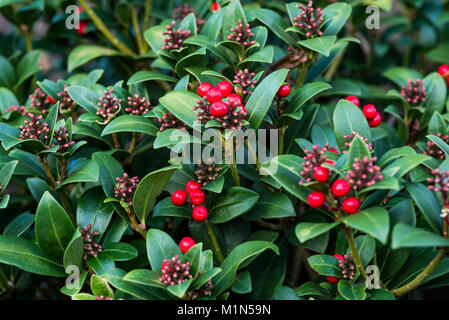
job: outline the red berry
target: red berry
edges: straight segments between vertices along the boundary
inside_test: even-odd
[[[349,192],[350,191],[350,187],[349,183],[345,180],[340,178],[340,179],[335,180],[332,186],[332,192],[334,196],[338,197],[342,197],[346,196]]]
[[[352,214],[357,212],[359,208],[360,205],[358,199],[354,197],[348,197],[348,198],[344,200],[342,204],[343,210],[349,214]]]
[[[192,191],[196,190],[200,190],[201,189],[201,185],[195,181],[190,179],[186,185],[186,191],[189,195]]]
[[[192,211],[192,216],[194,220],[200,222],[206,220],[208,216],[208,210],[203,206],[196,206]]]
[[[191,238],[189,237],[185,237],[183,238],[182,238],[179,244],[179,247],[182,252],[185,253],[193,246],[195,245],[195,241]]]
[[[228,97],[232,92],[233,88],[232,84],[228,81],[222,81],[217,84],[216,89],[220,91],[221,95],[224,97]]]
[[[364,106],[362,110],[363,113],[368,120],[372,120],[377,114],[378,113],[377,110],[374,105],[370,104],[368,104]]]
[[[192,190],[194,191],[190,192],[189,197],[190,202],[194,205],[201,205],[205,200],[205,195],[203,191],[201,190]]]
[[[316,181],[317,180],[319,182],[325,182],[327,181],[329,177],[329,173],[328,169],[322,166],[319,166],[314,169],[313,175]]]
[[[447,77],[449,74],[449,65],[445,64],[441,65],[440,65],[438,69],[438,73],[443,77]]]
[[[330,283],[337,283],[340,279],[340,278],[332,276],[325,276],[326,280]]]
[[[79,35],[84,36],[86,34],[85,29],[87,27],[88,23],[88,21],[85,21],[83,20],[79,22],[79,26],[75,30]]]
[[[164,261],[161,267],[161,273],[164,269],[168,268],[169,262],[168,261]]]
[[[287,84],[285,84],[281,86],[278,91],[277,94],[279,97],[283,98],[287,97],[290,93],[291,89],[289,85]]]
[[[307,199],[308,201],[308,203],[311,207],[316,208],[321,207],[325,202],[325,196],[323,192],[319,191],[315,191],[309,194]]]
[[[357,97],[353,96],[348,96],[344,99],[354,103],[358,108],[360,105],[359,99]]]
[[[206,96],[208,101],[211,103],[218,102],[216,101],[221,101],[221,100],[223,97],[221,93],[218,89],[214,88],[213,88],[208,91]]]
[[[51,96],[48,96],[49,101],[53,104],[56,102]]]
[[[197,91],[199,96],[204,97],[213,87],[210,83],[206,82],[204,82],[200,84]]]
[[[238,106],[238,105],[242,104],[242,100],[239,94],[233,93],[231,93],[228,97],[228,98],[227,102],[232,106]]]
[[[341,261],[344,259],[343,255],[339,254],[334,254],[333,257],[334,257]]]
[[[212,11],[213,10],[215,12],[219,10],[221,8],[219,3],[217,1],[213,3]]]
[[[246,117],[247,111],[247,109],[242,105],[240,105],[239,108],[241,108],[241,109],[244,113]]]
[[[369,120],[368,121],[369,126],[371,127],[375,127],[379,126],[381,122],[381,118],[380,113],[377,112],[377,113],[373,119]]]
[[[185,191],[183,190],[177,190],[172,194],[171,199],[172,203],[178,206],[179,206],[183,205],[186,201],[187,199],[187,195]]]
[[[221,101],[217,101],[212,104],[210,108],[210,111],[213,116],[219,118],[224,117],[228,112],[228,108],[227,104]]]

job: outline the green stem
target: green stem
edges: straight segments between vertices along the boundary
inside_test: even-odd
[[[283,231],[285,230],[285,226],[277,224],[270,223],[266,221],[262,220],[257,220],[257,223],[261,226],[274,231]]]
[[[257,169],[258,168],[260,168],[260,164],[261,165],[256,153],[255,152],[252,148],[250,144],[249,145],[248,140],[245,140],[245,146],[246,146],[251,157],[255,160]]]
[[[217,255],[217,257],[220,263],[223,263],[224,259],[224,257],[222,253],[219,245],[211,224],[207,221],[205,222],[207,229],[207,230],[213,246]]]
[[[128,151],[129,154],[130,152],[130,157],[136,148],[139,136],[140,136],[139,133],[133,133],[132,136],[131,142]]]
[[[396,289],[389,291],[392,293],[396,296],[400,296],[407,293],[415,288],[420,285],[420,284],[438,265],[441,262],[445,255],[445,249],[441,249],[439,253],[437,255],[421,273],[415,278],[412,281],[405,285]]]
[[[139,53],[139,54],[143,54],[145,52],[145,48],[144,43],[141,32],[136,9],[134,5],[131,5],[131,10],[133,27],[136,35],[136,40]]]
[[[362,262],[359,252],[356,246],[352,231],[350,228],[346,228],[343,225],[342,230],[346,237],[348,243],[351,250],[352,255],[357,268],[358,268],[363,279],[365,280],[367,279],[367,275]]]
[[[144,25],[145,31],[149,29],[150,25],[150,13],[152,4],[152,0],[146,0],[145,3],[145,8]]]
[[[24,35],[26,51],[29,52],[33,50],[32,41],[31,36],[32,38],[32,33],[30,29],[26,26],[24,28],[23,35]]]
[[[233,179],[235,186],[240,186],[240,181],[237,169],[236,163],[233,160],[233,163],[231,165],[231,171]]]
[[[0,265],[0,290],[3,291],[7,291],[10,286],[9,284],[9,280]]]
[[[135,53],[131,50],[117,38],[110,31],[103,22],[89,6],[85,0],[79,0],[80,5],[82,6],[85,11],[97,28],[115,47],[120,51],[135,58]]]
[[[286,128],[287,127],[281,127],[279,130],[279,155],[282,155],[284,151],[284,139]]]

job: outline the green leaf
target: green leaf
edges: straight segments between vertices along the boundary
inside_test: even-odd
[[[35,153],[39,152],[45,149],[44,144],[40,140],[30,139],[23,140],[19,140],[20,130],[4,123],[0,123],[0,138],[2,145],[5,150],[8,150],[14,147],[18,147],[19,146],[24,149],[28,151]]]
[[[299,185],[299,182],[302,178],[299,173],[300,172],[299,167],[303,161],[300,157],[293,155],[280,155],[261,165],[261,173],[268,174],[286,190],[293,195],[305,202],[307,201],[307,197],[310,192],[304,187]]]
[[[393,177],[384,177],[381,181],[370,187],[364,189],[360,191],[360,194],[376,190],[399,190],[400,188],[399,183],[397,179]]]
[[[221,223],[226,222],[235,218],[243,214],[251,209],[255,204],[259,198],[259,194],[251,190],[246,189],[241,187],[232,187],[227,189],[223,195],[218,199],[214,202],[214,206],[210,209],[210,213],[207,221],[214,223]]]
[[[381,289],[373,289],[368,291],[368,296],[370,300],[396,300],[393,294],[387,290]]]
[[[333,87],[327,83],[323,82],[313,82],[311,83],[307,83],[295,90],[294,94],[289,105],[289,112],[297,112],[300,108],[304,106],[305,103],[318,94]]]
[[[126,56],[126,55],[117,50],[106,47],[95,45],[79,45],[72,50],[68,58],[67,64],[67,68],[69,73],[78,67],[92,60],[100,57],[109,56]]]
[[[305,40],[299,41],[298,44],[306,48],[328,57],[334,44],[336,40],[336,35],[331,35],[333,36],[323,36]]]
[[[178,246],[174,241],[168,234],[161,230],[155,229],[150,229],[147,233],[146,241],[147,249],[147,253],[150,264],[153,271],[159,272],[165,259],[170,259],[177,255],[181,257],[183,256]]]
[[[115,242],[109,242],[103,246],[101,254],[105,257],[111,259],[115,261],[125,261],[133,259],[138,255],[137,249],[131,245],[127,243]]]
[[[160,98],[159,102],[168,110],[172,113],[180,120],[190,127],[192,127],[197,118],[196,112],[192,108],[197,105],[197,101],[200,97],[197,95],[188,91],[180,90],[172,91]]]
[[[170,286],[167,286],[167,291],[169,292],[178,298],[181,299],[185,296],[185,294],[191,283],[193,282],[193,278],[191,279],[190,279],[181,283]]]
[[[422,75],[418,72],[412,69],[401,67],[393,67],[384,72],[382,75],[387,78],[391,81],[395,83],[399,86],[406,86],[409,80],[411,80],[422,79]]]
[[[12,220],[4,229],[2,234],[5,235],[14,236],[19,237],[28,230],[28,229],[34,222],[35,215],[27,212],[26,212],[19,215]]]
[[[153,217],[166,216],[176,217],[187,218],[191,217],[191,209],[185,206],[177,206],[172,203],[171,198],[172,197],[167,197],[157,203],[154,207],[153,213],[152,215]]]
[[[64,268],[67,268],[69,266],[77,266],[80,270],[84,270],[84,262],[83,258],[84,250],[84,245],[83,240],[81,234],[78,230],[76,230],[72,237],[64,253],[63,262]]]
[[[231,29],[237,26],[239,20],[241,20],[244,25],[247,23],[246,17],[243,9],[240,3],[240,1],[236,0],[232,0],[224,9],[224,15],[222,27],[222,33],[223,39],[227,39],[227,38],[231,33]]]
[[[345,24],[347,20],[351,14],[352,8],[348,3],[343,3],[334,3],[327,6],[323,9],[323,19],[324,17],[323,25],[327,25],[326,26],[323,32],[324,36],[330,35],[334,35],[338,34]]]
[[[8,185],[9,182],[11,178],[18,163],[18,161],[14,160],[16,161],[11,161],[5,164],[0,170],[0,185],[2,188],[0,192],[1,195]]]
[[[160,80],[170,82],[177,82],[177,79],[173,77],[163,74],[152,71],[142,70],[144,71],[139,71],[132,75],[127,82],[128,86],[139,83],[154,80]]]
[[[401,223],[397,223],[394,228],[392,234],[392,249],[408,247],[414,248],[415,247],[445,247],[449,246],[449,240],[442,237],[441,236],[423,229],[417,228]]]
[[[96,300],[96,297],[90,294],[84,293],[78,293],[72,296],[71,297],[72,300]]]
[[[39,60],[41,53],[42,52],[38,50],[34,50],[27,53],[22,57],[17,65],[16,69],[17,81],[15,87],[17,88],[27,79],[35,74],[40,71]]]
[[[106,230],[109,224],[114,211],[113,206],[109,203],[104,203],[105,197],[100,187],[96,187],[87,190],[83,195],[79,198],[78,203],[76,210],[76,217],[77,223],[80,228],[84,228],[90,224],[92,225],[90,231],[93,232],[98,232],[100,237]]]
[[[297,294],[295,290],[289,287],[285,286],[277,286],[274,293],[274,300],[302,300]]]
[[[435,135],[439,133],[446,132],[447,130],[447,125],[444,119],[441,114],[437,111],[436,112],[435,110],[430,119],[429,124],[428,130],[428,134],[435,134]]]
[[[275,12],[271,10],[264,9],[251,10],[252,18],[257,19],[265,25],[278,37],[292,47],[296,47],[296,39],[284,30],[288,28],[288,25],[280,15]]]
[[[233,61],[232,60],[225,50],[219,46],[216,46],[216,44],[214,40],[212,40],[205,36],[201,35],[197,35],[197,36],[190,37],[184,41],[184,43],[189,44],[191,44],[206,48],[208,50],[226,63],[231,66],[233,65]],[[222,76],[221,73],[220,76]]]
[[[424,78],[423,83],[425,87],[427,95],[426,96],[423,107],[425,111],[424,112],[422,119],[423,122],[427,123],[431,117],[434,111],[443,112],[445,106],[446,100],[447,86],[443,78],[436,72],[432,72]]]
[[[176,169],[176,166],[169,166],[150,173],[141,180],[134,194],[133,199],[133,207],[136,214],[140,221],[144,221],[147,216],[151,211],[156,203],[156,199],[163,191],[170,178]]]
[[[351,102],[342,99],[338,102],[333,114],[333,121],[335,136],[338,144],[341,150],[343,150],[347,141],[344,137],[346,135],[351,135],[354,131],[358,133],[361,137],[366,138],[370,143],[371,139],[371,133],[366,118],[358,107]]]
[[[112,289],[110,287],[106,280],[103,279],[97,275],[93,274],[91,278],[90,285],[92,292],[95,296],[112,297],[114,297],[114,293]]]
[[[393,176],[397,178],[401,178],[403,176],[412,169],[423,163],[431,157],[423,154],[415,154],[403,158],[397,159],[392,163],[386,167],[381,171],[382,175],[387,177],[389,176]]]
[[[313,296],[324,297],[329,296],[329,293],[324,288],[317,284],[313,282],[305,282],[298,287],[297,291],[297,295],[301,297],[304,296]]]
[[[438,233],[440,232],[442,225],[442,220],[440,216],[441,212],[441,206],[439,202],[432,191],[431,191],[425,186],[421,184],[411,182],[413,183],[407,183],[406,186],[407,190],[426,220],[435,232]]]
[[[449,60],[449,47],[448,45],[443,43],[439,45],[435,48],[427,52],[426,57],[431,61],[438,63],[447,63]]]
[[[247,112],[247,119],[253,129],[257,129],[260,125],[270,107],[273,100],[278,90],[283,83],[288,73],[289,69],[280,69],[270,74],[259,83],[248,100],[246,106]]]
[[[347,300],[365,300],[367,295],[365,291],[366,290],[366,286],[364,283],[360,284],[355,284],[345,281],[339,281],[338,286],[338,290],[341,295],[342,296]]]
[[[71,183],[82,182],[97,182],[99,178],[99,168],[96,162],[91,160],[85,160],[70,168],[67,173],[67,178],[63,182],[58,185],[56,189],[58,189],[66,185]]]
[[[291,217],[296,216],[296,212],[290,199],[284,194],[280,192],[263,192],[254,207],[246,214],[245,214],[244,218],[249,220],[268,219],[280,218],[285,217]]]
[[[16,76],[15,71],[11,63],[5,58],[6,57],[0,56],[0,70],[3,70],[0,74],[0,87],[3,87],[12,88],[16,82]],[[8,90],[5,88],[1,88],[6,90]]]
[[[115,197],[114,188],[116,184],[116,178],[119,177],[121,178],[123,176],[124,172],[119,162],[114,158],[108,154],[104,152],[97,152],[92,155],[92,159],[96,162],[99,168],[99,175],[100,181],[106,196],[111,198]]]
[[[46,256],[37,245],[28,240],[14,236],[0,235],[0,262],[17,267],[28,272],[49,276],[58,277],[63,277],[67,276],[64,271],[63,267]]]
[[[13,92],[6,88],[4,88],[0,87],[0,109],[3,116],[7,119],[9,118],[10,113],[6,113],[6,110],[10,107],[14,105],[15,106],[20,106],[19,102]]]
[[[245,271],[238,274],[237,275],[231,289],[234,293],[241,294],[249,293],[253,290],[252,285],[251,279],[251,275],[249,271]]]
[[[321,275],[333,276],[342,278],[341,268],[338,265],[338,259],[332,256],[328,255],[313,255],[307,259],[310,266],[313,269]]]
[[[101,136],[103,136],[118,132],[135,132],[142,133],[154,136],[159,132],[159,128],[154,125],[152,121],[148,118],[136,115],[128,115],[122,115],[112,120],[102,131]]]
[[[370,263],[374,255],[376,247],[376,242],[371,236],[367,235],[362,235],[364,236],[359,236],[355,239],[355,243],[361,257],[362,262],[364,266],[368,266],[369,261]],[[350,248],[348,248],[347,252],[348,256],[351,253]]]
[[[352,169],[355,159],[357,159],[361,161],[366,157],[371,158],[371,154],[366,143],[365,143],[359,135],[356,135],[353,139],[350,146],[348,153],[348,167]]]
[[[65,211],[62,207],[51,195],[47,190],[44,194],[40,201],[36,212],[35,223],[35,230],[37,242],[42,251],[52,258],[59,259],[63,257],[65,250],[71,239],[75,229],[70,219]]]
[[[301,243],[314,238],[332,229],[339,224],[338,222],[330,223],[314,223],[305,222],[301,223],[298,223],[295,228],[295,232],[297,237]]]
[[[272,63],[274,54],[274,51],[273,46],[267,46],[262,49],[246,58],[242,63],[247,62],[253,62],[268,63]]]
[[[101,97],[98,93],[85,87],[77,85],[68,87],[67,91],[70,97],[79,105],[87,111],[91,113],[96,114],[98,106],[99,101]]]
[[[388,238],[389,229],[390,225],[388,212],[383,208],[379,207],[372,207],[365,210],[359,212],[355,214],[341,218],[343,222],[353,228],[364,232],[372,236],[377,239],[382,243],[385,244]]]
[[[277,254],[279,254],[279,249],[273,243],[265,241],[249,241],[239,245],[232,250],[221,265],[222,272],[215,277],[213,281],[214,288],[213,289],[213,294],[218,295],[224,291],[232,285],[235,279],[235,276],[237,271],[241,265],[247,265],[248,261],[251,261],[265,250],[269,249],[273,250]]]

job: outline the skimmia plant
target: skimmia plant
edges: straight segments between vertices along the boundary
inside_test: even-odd
[[[305,1],[301,2],[224,0],[168,1],[79,1],[75,3],[32,1],[0,1],[1,29],[0,74],[0,298],[46,298],[84,300],[161,299],[393,300],[421,298],[427,289],[448,286],[449,159],[448,107],[449,65],[447,3],[439,1]],[[365,9],[370,4],[379,5],[381,29],[367,29]],[[73,17],[65,12],[70,4]]]

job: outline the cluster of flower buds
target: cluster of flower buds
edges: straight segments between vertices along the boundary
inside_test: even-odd
[[[165,44],[162,48],[162,49],[167,50],[172,50],[183,49],[182,43],[191,35],[191,31],[187,30],[183,31],[180,28],[176,29],[175,28],[176,21],[172,21],[171,24],[167,25],[166,27],[166,31],[162,32],[162,35],[167,36],[163,39]]]
[[[372,104],[366,104],[362,109],[362,111],[364,115],[367,120],[370,127],[376,127],[380,125],[381,121],[381,116],[374,105]],[[360,102],[358,98],[354,96],[348,96],[344,99],[354,103],[357,107],[360,107]]]
[[[206,82],[201,83],[198,88],[198,94],[203,98],[197,100],[198,105],[193,107],[193,110],[197,111],[198,121],[204,123],[210,120],[214,120],[220,123],[224,128],[235,129],[240,129],[247,114],[247,110],[242,104],[242,99],[238,93],[232,93],[233,87],[231,83],[227,81],[222,81],[214,88],[210,83]]]
[[[76,110],[77,105],[75,101],[72,100],[68,93],[68,85],[64,83],[64,90],[56,94],[59,98],[60,104],[59,104],[61,112],[64,113],[70,113]]]
[[[346,153],[349,149],[355,136],[357,136],[358,135],[366,144],[370,152],[372,152],[373,151],[371,143],[368,143],[368,139],[363,137],[356,132],[355,131],[350,135],[344,135],[344,139],[346,139],[346,140],[344,144],[346,149],[342,151],[344,152],[342,153]]]
[[[313,9],[313,1],[309,1],[307,5],[299,4],[295,6],[299,9],[301,9],[301,13],[294,17],[294,26],[300,27],[300,30],[304,32],[306,37],[311,38],[322,35],[322,31],[320,29],[323,23],[322,10],[319,8]]]
[[[36,88],[32,95],[31,93],[29,96],[31,100],[31,107],[38,110],[40,112],[44,114],[46,114],[50,106],[55,103],[55,101],[52,97],[48,95],[39,88]]]
[[[427,182],[429,183],[428,188],[433,191],[437,192],[441,192],[443,200],[445,207],[449,205],[448,197],[449,185],[449,171],[440,172],[440,170],[439,169],[435,169],[431,171],[432,177],[427,178]]]
[[[235,91],[242,94],[244,96],[252,94],[252,88],[253,90],[257,81],[253,80],[255,73],[247,71],[249,70],[247,69],[243,69],[245,70],[238,69],[236,74],[234,77],[233,83],[237,86],[235,86]]]
[[[194,13],[194,15],[196,19],[196,24],[198,28],[205,23],[205,20],[199,19],[197,12],[186,3],[186,4],[179,6],[172,11],[172,18],[175,20],[180,22],[187,16],[191,13]]]
[[[25,115],[27,115],[27,111],[25,106],[15,106],[13,105],[6,109],[5,113],[9,113],[10,112],[15,111],[19,113],[24,116]]]
[[[329,176],[329,172],[327,168],[320,166],[324,163],[328,163],[335,166],[335,162],[330,160],[326,160],[327,157],[325,152],[339,153],[333,148],[329,148],[329,144],[327,142],[323,148],[318,145],[314,145],[311,150],[307,149],[303,151],[307,154],[302,158],[306,161],[302,162],[303,169],[300,173],[303,179],[298,183],[301,185],[314,179],[320,182],[326,182]]]
[[[339,266],[342,270],[342,274],[344,278],[348,280],[352,280],[355,274],[355,264],[353,260],[352,253],[348,254],[350,255],[344,255],[341,260],[340,258],[339,261]]]
[[[423,81],[419,79],[414,80],[416,81],[410,80],[408,81],[407,86],[408,87],[402,86],[401,91],[401,95],[410,105],[415,107],[419,107],[421,103],[425,101],[426,95],[427,95],[425,86],[423,85]]]
[[[98,255],[102,250],[102,246],[94,241],[92,237],[99,235],[99,232],[95,231],[96,232],[91,232],[90,229],[92,228],[92,224],[90,224],[85,227],[80,229],[81,234],[83,242],[84,252],[83,259],[85,260],[89,258],[90,257],[97,257]]]
[[[97,115],[98,115],[104,119],[104,124],[107,124],[117,113],[120,109],[120,107],[121,99],[112,96],[113,90],[113,89],[108,90],[105,90],[104,95],[105,96],[101,97],[99,103],[98,102]]]
[[[97,299],[95,300],[113,300],[113,297],[105,297],[102,295],[94,297]]]
[[[122,178],[118,177],[115,178],[117,182],[114,189],[115,195],[115,197],[121,201],[126,203],[130,206],[132,205],[132,201],[134,194],[135,190],[139,184],[139,180],[137,176],[130,178],[128,174],[124,173]]]
[[[59,129],[55,130],[55,131],[53,135],[53,140],[51,144],[51,146],[45,146],[49,149],[53,147],[58,146],[57,153],[60,155],[65,153],[69,151],[69,149],[76,143],[73,141],[71,141],[68,133],[66,128],[64,127],[60,127]]]
[[[206,195],[202,189],[201,190],[202,185],[194,180],[189,180],[186,185],[185,190],[181,189],[175,191],[171,196],[171,200],[173,204],[177,206],[181,206],[186,204],[188,199],[193,208],[192,211],[192,218],[196,221],[201,222],[207,219],[208,215],[208,211],[206,207],[202,205],[206,199]]]
[[[186,130],[185,124],[180,120],[176,118],[176,116],[170,112],[169,112],[162,114],[162,118],[157,118],[157,122],[161,123],[160,131],[165,131],[163,130],[173,128],[177,129]]]
[[[346,178],[351,185],[354,190],[361,190],[365,188],[370,187],[374,185],[379,181],[383,180],[383,177],[380,171],[380,167],[375,164],[377,158],[372,156],[371,160],[367,155],[361,160],[355,157],[352,169],[348,170]]]
[[[238,25],[232,28],[231,29],[231,33],[228,37],[228,40],[235,41],[241,44],[242,46],[245,50],[254,44],[256,43],[254,42],[256,41],[248,39],[253,36],[254,36],[254,34],[251,30],[249,26],[249,24],[243,24],[242,20],[238,20],[237,24]]]
[[[212,279],[209,279],[209,280],[202,285],[202,286],[197,289],[193,291],[189,294],[190,299],[194,300],[199,298],[204,297],[211,296],[212,294],[212,287],[213,289]],[[198,276],[199,276],[204,272],[200,271],[198,272]]]
[[[195,171],[195,175],[197,176],[197,180],[200,185],[204,186],[218,177],[219,173],[222,169],[223,168],[216,165],[218,164],[206,162],[201,162],[197,164],[197,168]]]
[[[428,139],[426,146],[426,150],[424,154],[428,155],[438,160],[443,160],[445,159],[445,155],[443,151],[433,142],[429,140]],[[430,134],[436,136],[443,140],[444,142],[449,143],[449,135],[445,133],[444,137],[441,133],[436,133],[438,134]]]
[[[42,121],[42,115],[35,115],[29,112],[28,115],[29,119],[25,120],[23,125],[19,126],[21,130],[19,140],[31,139],[38,140],[44,142],[48,139],[49,131],[48,124]]]
[[[151,106],[150,101],[145,98],[147,97],[141,97],[137,94],[132,95],[134,96],[129,96],[128,99],[128,107],[125,108],[125,112],[136,115],[143,115],[150,111],[151,110]]]
[[[192,276],[190,273],[190,262],[182,263],[179,258],[179,254],[170,259],[165,259],[162,265],[161,269],[162,275],[159,280],[163,283],[170,286],[184,282],[192,278]]]
[[[445,64],[441,65],[440,65],[438,69],[438,72],[446,81],[447,86],[449,87],[449,65]]]

